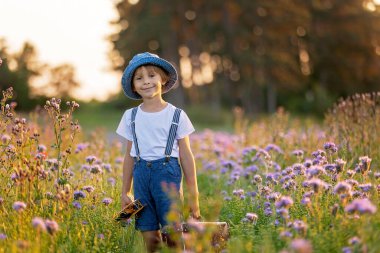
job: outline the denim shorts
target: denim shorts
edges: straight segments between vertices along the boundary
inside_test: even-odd
[[[142,159],[138,160],[136,158],[133,170],[133,182],[134,198],[139,200],[145,207],[136,215],[135,224],[135,229],[142,231],[153,231],[158,230],[169,224],[166,217],[171,207],[173,197],[180,197],[182,176],[182,172],[177,158],[171,157],[170,159],[164,158],[151,161],[147,161]],[[167,189],[170,189],[170,198],[168,193]]]

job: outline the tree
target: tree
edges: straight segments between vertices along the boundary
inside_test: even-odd
[[[80,87],[80,83],[76,79],[75,74],[75,70],[73,66],[69,64],[62,64],[48,69],[48,83],[42,88],[47,92],[54,96],[67,99],[74,96],[73,92],[76,88]]]
[[[18,108],[22,110],[29,109],[33,108],[36,104],[37,101],[32,99],[30,95],[31,91],[30,83],[31,79],[39,75],[40,73],[40,65],[38,64],[36,51],[33,45],[27,42],[23,46],[19,52],[12,54],[9,53],[7,47],[6,42],[3,38],[0,42],[0,56],[3,60],[3,64],[0,68],[0,89],[4,90],[12,86],[14,90],[14,95],[13,99],[18,103]]]

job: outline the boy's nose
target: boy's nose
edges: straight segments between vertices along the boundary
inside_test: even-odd
[[[149,84],[150,82],[148,77],[144,77],[144,82],[145,84]]]

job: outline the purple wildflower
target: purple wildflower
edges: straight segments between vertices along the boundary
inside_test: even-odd
[[[115,159],[115,163],[118,164],[119,164],[123,163],[124,159],[123,157],[118,157]]]
[[[268,208],[265,208],[264,213],[266,216],[271,216],[272,214],[273,213],[271,208],[270,207],[266,207]]]
[[[361,214],[370,213],[370,214],[374,214],[377,210],[376,206],[373,205],[369,199],[365,198],[363,199],[357,199],[353,200],[350,204],[346,206],[345,211],[349,213],[357,212]]]
[[[292,155],[296,156],[297,157],[302,157],[304,155],[304,151],[302,150],[294,150],[293,152],[292,150]]]
[[[257,214],[253,213],[247,213],[245,217],[249,221],[255,224],[256,224],[256,222],[258,218]]]
[[[79,143],[76,147],[75,153],[77,154],[78,153],[82,151],[88,147],[89,145],[89,143]]]
[[[305,160],[306,161],[302,164],[307,168],[308,168],[312,166],[313,164],[312,160],[309,159]]]
[[[352,251],[351,247],[344,247],[343,249],[342,247],[342,252],[345,253],[353,253],[353,249]]]
[[[98,238],[103,240],[105,238],[104,234],[100,233],[102,234],[98,234]]]
[[[270,151],[272,150],[280,154],[284,154],[283,153],[282,149],[278,146],[274,144],[268,144],[264,149],[269,152]]]
[[[359,166],[361,170],[362,173],[367,172],[370,168],[370,166],[372,159],[367,156],[362,156],[364,157],[359,157],[359,162],[360,160]]]
[[[80,209],[82,208],[81,204],[77,201],[75,201],[71,204],[75,207],[73,208]]]
[[[300,234],[305,235],[306,233],[307,228],[307,224],[304,222],[300,220],[295,220],[292,225],[293,228]]]
[[[97,157],[93,155],[88,156],[86,158],[86,162],[90,164],[91,164],[98,159],[97,158]]]
[[[238,190],[233,190],[233,195],[237,196],[241,196],[244,195],[244,189],[236,189]]]
[[[289,210],[286,208],[278,208],[277,210],[276,208],[276,213],[280,215],[283,219],[288,219],[289,217]]]
[[[41,144],[39,144],[37,148],[37,151],[40,152],[45,152],[47,149],[45,145]]]
[[[1,136],[1,140],[3,144],[7,144],[11,139],[11,137],[9,135],[5,134]]]
[[[46,225],[43,219],[39,217],[34,217],[32,221],[32,225],[35,229],[45,232],[47,229]]]
[[[210,162],[208,162],[203,165],[205,166],[203,166],[205,170],[214,171],[216,171],[217,167],[216,163],[212,161]]]
[[[326,174],[326,173],[325,169],[320,166],[312,166],[306,170],[306,174],[307,174],[309,178],[315,177],[319,177],[318,176]]]
[[[17,202],[14,202],[13,207],[14,210],[18,212],[19,212],[23,211],[26,207],[27,205],[23,202],[19,201],[15,201]]]
[[[357,186],[364,192],[369,192],[373,187],[371,183],[366,183],[368,184],[361,184]]]
[[[103,162],[102,167],[102,168],[106,170],[106,171],[110,173],[112,170],[111,164],[104,164]]]
[[[309,205],[311,202],[311,201],[310,197],[303,197],[301,201],[301,204],[305,205]]]
[[[253,191],[252,192],[248,192],[247,191],[246,196],[250,196],[251,198],[255,198],[257,196],[257,192]]]
[[[344,181],[343,182],[339,182],[334,188],[333,192],[336,194],[343,194],[348,193],[350,192],[352,187],[351,186],[350,184]]]
[[[74,199],[79,200],[77,199],[84,198],[86,197],[86,193],[82,191],[78,190],[77,189],[74,193]]]
[[[291,238],[293,235],[290,231],[286,230],[284,232],[283,230],[280,234],[281,239],[282,238],[287,238],[285,237]]]
[[[303,164],[299,163],[295,163],[294,165],[293,163],[292,170],[298,175],[304,175],[305,173],[305,166]]]
[[[261,176],[256,174],[253,179],[255,183],[261,183],[262,181],[262,180]]]
[[[247,147],[242,150],[242,155],[245,156],[251,155],[253,153],[257,152],[258,148],[254,146],[250,147]]]
[[[331,173],[336,173],[336,164],[328,164],[324,165],[325,172],[326,171],[327,171]]]
[[[311,253],[312,251],[312,246],[310,242],[304,239],[296,239],[292,241],[290,246],[294,251],[296,253]]]
[[[352,179],[348,179],[344,181],[348,183],[353,187],[360,185],[359,184],[357,180]]]
[[[336,166],[336,172],[339,173],[343,171],[346,164],[346,163],[347,162],[342,159],[339,158],[335,160]]]
[[[93,186],[83,186],[82,189],[83,190],[87,191],[89,193],[93,192],[95,189]]]
[[[111,204],[113,200],[110,198],[107,197],[103,199],[102,202],[104,204],[107,206]]]
[[[59,226],[58,223],[52,220],[47,219],[45,222],[46,227],[49,234],[54,234],[59,230]]]
[[[321,157],[319,156],[324,156],[322,157],[326,156],[326,154],[324,150],[320,150],[319,148],[319,150],[312,152],[312,156],[316,158]]]
[[[267,186],[263,186],[265,187],[261,188],[261,195],[264,196],[268,196],[272,191],[273,190],[269,187]]]
[[[324,144],[324,149],[330,153],[336,153],[338,150],[337,146],[333,143],[332,142],[328,142]]]
[[[288,208],[293,205],[294,202],[293,201],[291,197],[287,196],[283,196],[281,197],[280,197],[278,201],[275,204],[276,208]]]
[[[231,201],[233,199],[229,196],[225,196],[224,199],[224,201]]]
[[[0,233],[0,240],[5,240],[7,237],[7,235],[3,233]]]
[[[111,186],[115,186],[116,185],[116,181],[115,178],[111,177],[110,176],[107,180],[107,181]]]
[[[90,172],[94,174],[101,174],[103,172],[100,166],[101,165],[95,164],[90,167]]]
[[[281,193],[277,192],[272,192],[274,193],[271,193],[267,196],[268,200],[273,201],[273,202],[276,201],[281,197]]]
[[[348,243],[351,245],[356,245],[361,243],[361,239],[356,236],[351,238],[348,240]]]
[[[329,187],[327,183],[322,180],[318,178],[313,178],[305,182],[307,186],[312,188],[315,193],[319,192],[321,190],[327,190]]]

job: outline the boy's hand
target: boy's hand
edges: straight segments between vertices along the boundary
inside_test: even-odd
[[[202,217],[200,213],[200,210],[199,209],[194,211],[192,209],[190,214],[191,218],[196,219],[194,220],[201,221],[202,219]]]
[[[133,202],[133,200],[127,195],[122,195],[121,202],[121,208],[122,210],[129,204]]]

